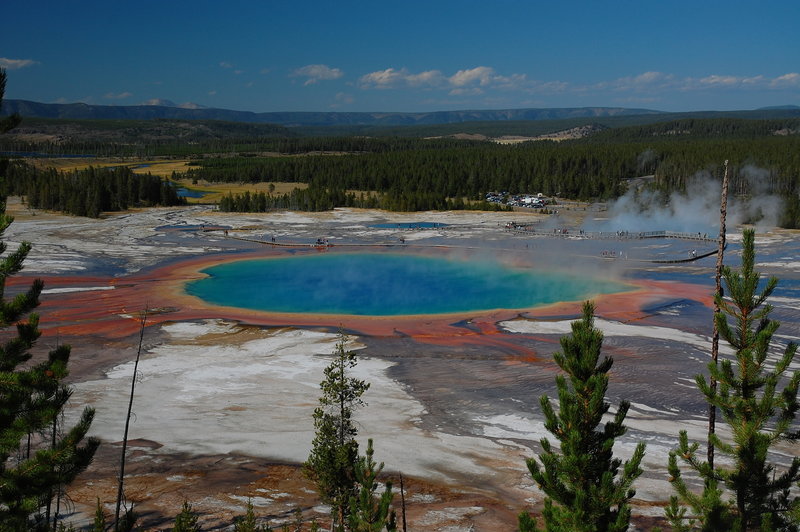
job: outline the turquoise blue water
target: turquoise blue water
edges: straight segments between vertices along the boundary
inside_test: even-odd
[[[436,314],[495,309],[523,309],[560,301],[578,301],[603,293],[623,291],[627,288],[622,284],[583,277],[502,266],[495,262],[452,259],[388,253],[327,253],[323,254],[229,262],[203,270],[209,277],[188,283],[186,291],[212,304],[274,312],[378,316]]]
[[[176,191],[178,196],[188,198],[201,198],[208,194],[207,192],[192,190],[188,189],[184,187],[180,187],[176,189]]]

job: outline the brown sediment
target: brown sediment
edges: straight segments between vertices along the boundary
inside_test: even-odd
[[[293,524],[298,520],[305,522],[305,531],[312,520],[323,525],[329,524],[329,514],[321,509],[314,485],[303,473],[300,465],[274,462],[267,459],[231,454],[203,456],[173,453],[137,460],[137,456],[145,456],[137,445],[127,466],[126,499],[135,504],[145,530],[172,530],[174,516],[179,512],[184,501],[190,501],[200,524],[206,530],[223,530],[244,514],[246,502],[252,500],[258,517],[277,529],[286,523]],[[516,520],[517,511],[498,495],[476,487],[464,486],[455,487],[403,475],[405,507],[400,509],[399,495],[400,477],[396,474],[382,474],[380,482],[391,481],[395,495],[394,505],[400,521],[404,509],[408,523],[419,523],[415,529],[432,530],[476,528],[482,530],[503,530]],[[71,489],[72,496],[86,515],[92,515],[94,501],[113,501],[116,496],[117,483],[104,472],[89,469]],[[111,463],[119,452],[118,444],[102,445],[95,459]]]

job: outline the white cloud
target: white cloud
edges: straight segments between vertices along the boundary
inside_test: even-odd
[[[127,92],[117,93],[109,92],[104,95],[104,98],[117,100],[130,98],[133,94],[129,92],[125,91]]]
[[[486,86],[491,83],[494,75],[494,70],[490,67],[481,66],[467,70],[461,70],[449,78],[449,82],[456,87],[462,87],[466,85],[471,85],[476,83],[482,86]]]
[[[11,59],[3,57],[0,57],[0,67],[9,70],[14,70],[24,68],[38,64],[38,62],[33,60],[27,59]]]
[[[332,108],[340,108],[340,107],[353,104],[355,100],[351,94],[340,92],[335,95],[335,101],[329,106]]]
[[[790,86],[795,87],[800,86],[800,73],[792,72],[794,73],[788,73],[777,77],[770,81],[770,86],[777,87],[783,87]]]
[[[379,89],[392,88],[402,85],[409,75],[405,69],[397,70],[393,68],[389,68],[381,71],[376,71],[362,76],[359,80],[359,85],[363,88],[374,88]]]
[[[530,81],[525,74],[513,74],[510,76],[502,76],[498,75],[493,77],[493,84],[498,88],[506,90],[524,90],[536,87],[543,88],[547,85],[544,84]],[[557,82],[551,82],[557,84],[564,85],[563,83]],[[552,85],[554,88],[556,85]]]
[[[649,71],[638,75],[599,82],[592,85],[575,86],[570,89],[577,92],[610,90],[616,92],[650,93],[663,92],[672,90],[685,92],[692,91],[722,89],[764,89],[793,87],[800,86],[800,73],[790,73],[774,78],[768,78],[762,75],[746,76],[739,76],[727,74],[711,74],[701,77],[688,77],[680,78],[672,74],[653,71]]]
[[[543,93],[564,93],[572,89],[569,83],[560,81],[540,82],[536,82],[532,82],[532,87],[530,92]]]
[[[438,70],[430,70],[417,73],[411,73],[405,68],[400,69],[390,68],[365,74],[359,79],[358,85],[363,89],[413,88],[442,88],[449,89],[450,94],[479,94],[484,91],[479,88],[521,89],[530,83],[524,74],[513,74],[509,76],[498,76],[492,67],[480,66],[470,69],[460,70],[448,77]]]
[[[673,75],[655,71],[648,71],[637,75],[620,78],[613,80],[600,82],[590,86],[580,87],[576,87],[576,90],[590,90],[594,91],[599,90],[626,91],[651,91],[664,89],[676,85],[676,80]]]
[[[235,67],[232,63],[225,61],[223,61],[219,63],[219,67],[224,68],[222,69],[232,70],[235,75],[239,75],[245,72],[244,71],[244,70],[239,69],[235,69]]]
[[[796,73],[788,73],[771,79],[761,75],[747,77],[728,75],[711,75],[698,79],[688,78],[685,80],[687,88],[733,88],[756,89],[766,89],[794,87],[800,86],[800,74]]]
[[[142,103],[142,105],[160,106],[171,107],[177,107],[177,104],[171,100],[167,99],[159,98],[153,98]]]
[[[355,102],[354,97],[350,94],[340,92],[336,94],[335,98],[337,102],[337,103],[346,104],[351,104]]]
[[[699,80],[699,84],[706,86],[730,86],[737,85],[741,83],[742,79],[735,76],[710,75]]]
[[[675,74],[651,70],[629,76],[583,84],[554,80],[535,80],[522,73],[500,74],[492,67],[484,65],[457,71],[449,76],[436,69],[415,73],[403,68],[389,68],[368,73],[360,77],[356,85],[362,89],[440,89],[449,96],[462,96],[465,104],[471,97],[482,96],[484,102],[495,101],[499,92],[528,94],[535,98],[548,95],[578,94],[595,98],[602,93],[611,93],[616,101],[645,102],[662,101],[665,94],[680,92],[779,90],[800,88],[800,73],[792,72],[774,77],[768,77],[760,74],[745,76],[715,73],[696,77],[681,77]]]
[[[414,87],[431,87],[438,86],[448,83],[445,77],[439,70],[432,70],[426,71],[416,74],[412,74],[406,68],[400,69],[389,68],[381,71],[376,71],[362,76],[359,80],[359,85],[363,88],[374,88],[379,89],[403,87],[403,86]]]
[[[650,71],[641,74],[631,79],[636,84],[647,84],[657,82],[664,79],[666,77],[664,73],[654,71]]]
[[[344,75],[343,71],[337,68],[332,68],[326,65],[320,64],[313,64],[297,69],[290,74],[291,77],[304,77],[308,79],[304,82],[304,86],[314,84],[322,80],[332,80],[340,78]]]
[[[508,75],[499,75],[492,67],[480,66],[474,68],[460,70],[448,77],[439,70],[431,70],[413,74],[406,69],[389,68],[364,75],[358,80],[358,86],[363,89],[417,88],[432,89],[445,89],[450,96],[482,95],[492,91],[515,91],[536,94],[566,92],[570,87],[568,83],[559,81],[541,81],[531,80],[524,74],[515,73]]]
[[[763,76],[761,75],[742,79],[742,83],[745,85],[758,85],[762,84],[765,80]]]
[[[416,74],[408,74],[405,81],[412,87],[425,86],[437,86],[442,84],[446,81],[444,76],[439,70],[431,70]]]
[[[469,88],[455,88],[450,91],[448,95],[480,95],[484,93],[484,90],[479,87],[473,87]]]

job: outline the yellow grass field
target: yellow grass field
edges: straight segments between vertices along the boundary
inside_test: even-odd
[[[290,192],[295,189],[302,188],[306,188],[308,184],[300,183],[268,183],[264,182],[256,183],[212,183],[200,182],[197,184],[192,184],[191,180],[177,180],[180,185],[192,190],[207,193],[201,198],[187,198],[188,203],[214,203],[219,202],[222,197],[230,193],[234,195],[243,193],[247,191],[252,193],[257,192],[270,192],[270,185],[274,185],[273,195],[281,195]]]
[[[164,177],[169,177],[173,171],[184,172],[188,168],[189,160],[146,160],[126,158],[41,158],[29,160],[31,163],[40,168],[55,168],[62,171],[79,170],[85,169],[91,166],[98,167],[108,167],[127,166],[134,169],[146,165],[141,171],[145,173],[150,173]]]
[[[91,166],[98,167],[107,167],[126,166],[130,167],[137,173],[149,173],[166,179],[172,176],[173,172],[182,173],[189,169],[190,160],[186,159],[176,160],[170,159],[146,160],[119,158],[97,159],[36,159],[33,163],[42,168],[48,168],[52,167],[62,171],[79,170],[85,169]],[[214,183],[200,182],[194,185],[188,178],[176,181],[180,185],[190,190],[207,193],[203,198],[187,198],[188,203],[215,203],[228,194],[241,194],[247,191],[252,192],[270,192],[270,185],[275,185],[272,194],[284,194],[298,188],[306,188],[307,184],[299,183]]]

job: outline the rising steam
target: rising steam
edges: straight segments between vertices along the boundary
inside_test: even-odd
[[[609,206],[608,219],[595,222],[586,230],[643,232],[650,231],[672,231],[715,235],[719,229],[721,182],[706,172],[699,172],[688,179],[685,192],[674,192],[667,196],[660,192],[644,187],[633,188]],[[749,165],[740,170],[739,177],[742,184],[739,189],[748,193],[736,195],[737,190],[732,190],[728,200],[727,224],[732,227],[742,223],[754,224],[758,227],[771,228],[776,226],[783,209],[783,200],[769,191],[768,183],[769,171]]]

